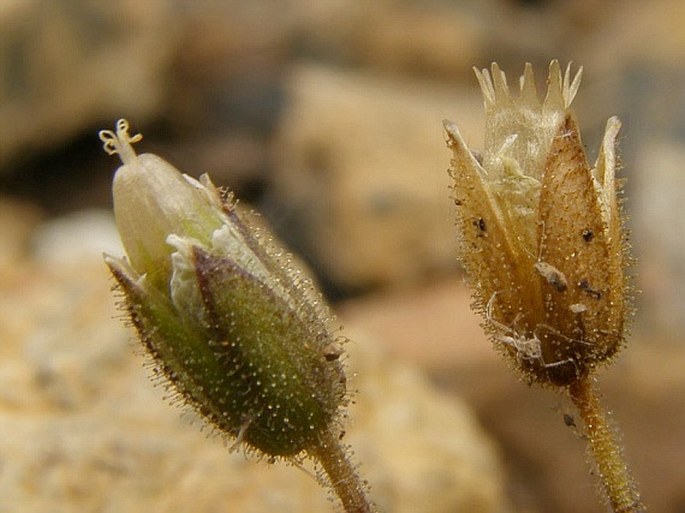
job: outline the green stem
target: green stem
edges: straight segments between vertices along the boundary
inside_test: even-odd
[[[602,487],[614,513],[643,513],[647,510],[640,499],[639,493],[625,461],[621,445],[618,443],[616,430],[610,425],[607,415],[599,402],[599,396],[589,377],[585,377],[573,382],[569,387],[569,393],[583,420],[591,453],[597,466]]]
[[[320,441],[319,446],[312,449],[309,453],[319,461],[327,475],[331,486],[340,499],[346,513],[371,513],[375,511],[365,494],[367,486],[361,481],[344,448],[337,437],[328,431]]]

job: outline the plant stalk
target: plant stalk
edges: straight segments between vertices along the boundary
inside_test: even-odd
[[[372,513],[376,511],[366,496],[366,483],[361,481],[344,447],[336,436],[329,431],[320,441],[319,446],[310,450],[310,454],[317,459],[326,473],[331,486],[340,499],[346,513]]]
[[[569,393],[584,423],[590,450],[596,465],[603,490],[614,513],[646,513],[646,508],[642,502],[635,482],[625,461],[622,449],[617,437],[618,433],[615,428],[611,426],[607,415],[600,403],[598,392],[592,382],[592,378],[584,377],[572,383],[569,387]]]

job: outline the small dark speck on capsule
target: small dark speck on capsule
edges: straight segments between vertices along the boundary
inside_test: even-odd
[[[587,278],[583,278],[578,282],[578,286],[588,295],[593,298],[599,300],[602,296],[601,292],[592,288],[591,287],[589,282]]]
[[[473,220],[473,225],[480,231],[479,236],[483,236],[487,231],[487,227],[485,221],[482,217]]]
[[[576,425],[575,420],[573,416],[567,413],[563,414],[563,419],[566,426],[571,427],[575,427]]]
[[[483,157],[481,153],[477,151],[473,150],[471,150],[471,153],[475,160],[482,166],[483,164]]]

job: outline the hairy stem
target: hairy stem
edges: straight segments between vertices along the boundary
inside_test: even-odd
[[[577,408],[584,423],[590,450],[597,467],[603,490],[614,513],[643,513],[647,510],[640,499],[639,493],[624,458],[622,448],[617,439],[617,431],[610,424],[606,413],[600,404],[598,392],[593,385],[591,378],[587,377],[573,382],[569,387],[569,395]]]
[[[346,513],[371,513],[376,511],[366,496],[366,484],[362,482],[342,444],[332,433],[327,432],[324,438],[320,441],[319,446],[311,450],[310,454],[319,461],[326,473],[331,486],[340,499]]]

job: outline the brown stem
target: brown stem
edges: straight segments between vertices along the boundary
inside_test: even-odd
[[[366,484],[361,481],[340,441],[329,431],[320,442],[318,447],[311,450],[310,454],[319,461],[327,475],[333,489],[340,499],[346,513],[371,513],[375,511],[365,494]]]
[[[616,439],[617,432],[610,424],[599,400],[599,396],[590,378],[586,377],[573,382],[569,388],[569,393],[584,422],[590,450],[598,469],[602,487],[614,513],[643,513],[647,511],[641,501],[639,493],[625,461],[621,446]]]

